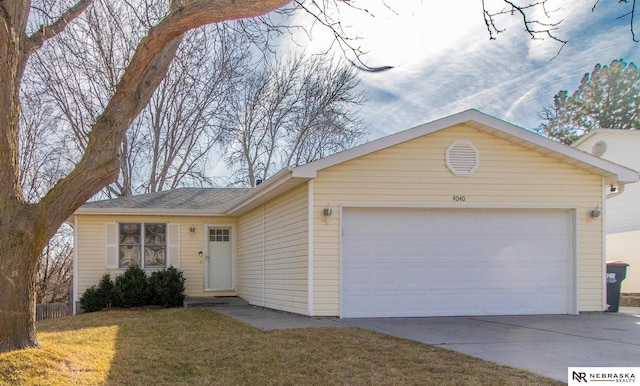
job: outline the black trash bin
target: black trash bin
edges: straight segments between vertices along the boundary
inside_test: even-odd
[[[607,288],[607,302],[610,307],[606,310],[609,312],[618,312],[620,303],[621,285],[622,281],[626,278],[626,271],[629,264],[621,261],[606,262],[607,270],[606,278]]]

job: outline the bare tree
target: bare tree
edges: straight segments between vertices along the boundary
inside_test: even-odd
[[[23,105],[30,113],[21,115],[20,150],[19,166],[20,170],[20,181],[26,201],[33,202],[39,200],[55,183],[59,179],[63,177],[69,166],[65,164],[63,154],[54,135],[57,125],[55,117],[50,107],[42,99],[41,91],[32,87],[30,94],[23,94],[21,99]],[[63,226],[52,238],[47,244],[39,258],[37,271],[36,298],[37,302],[48,302],[65,301],[72,283],[72,241],[69,226]]]
[[[166,77],[155,92],[149,104],[133,122],[121,146],[120,174],[117,180],[104,189],[104,195],[110,197],[157,191],[187,184],[204,186],[212,184],[206,172],[208,151],[218,142],[222,134],[217,118],[219,111],[229,97],[233,84],[239,77],[248,54],[248,46],[232,28],[225,24],[203,27],[186,34]],[[139,23],[147,28],[161,11],[157,6],[142,16],[126,3],[98,0],[78,21],[81,27],[72,29],[58,42],[66,49],[63,56],[57,46],[49,47],[36,55],[34,64],[29,70],[34,80],[25,90],[37,90],[36,83],[50,96],[49,103],[68,129],[63,142],[67,148],[66,154],[75,162],[87,145],[87,136],[90,125],[107,103],[127,62],[129,53],[135,49],[136,36],[141,33],[133,27]],[[88,56],[87,51],[96,53]]]
[[[247,73],[235,100],[231,105],[229,112],[227,129],[230,133],[229,150],[226,163],[233,169],[237,169],[235,173],[237,181],[254,187],[257,179],[264,179],[268,174],[274,158],[277,144],[295,103],[293,96],[297,76],[302,63],[300,57],[289,61],[276,60],[272,63],[263,63],[263,67]]]
[[[230,134],[227,155],[227,164],[234,170],[234,183],[246,186],[255,186],[257,180],[263,180],[282,167],[299,165],[350,147],[362,140],[364,131],[355,116],[355,107],[363,101],[363,96],[355,90],[358,83],[355,69],[343,62],[316,56],[307,57],[300,54],[284,58],[277,56],[274,60],[265,62],[254,71],[247,74],[228,115],[228,130]]]
[[[21,128],[20,135],[19,163],[20,183],[26,200],[30,202],[38,201],[54,184],[57,180],[63,177],[69,165],[66,165],[62,156],[63,152],[55,135],[57,124],[52,108],[43,101],[41,89],[32,88],[30,94],[23,94],[21,98],[23,105],[29,114],[21,114],[20,119]]]
[[[282,145],[280,167],[301,165],[351,147],[362,142],[366,133],[357,117],[357,108],[365,99],[364,93],[356,91],[358,82],[355,71],[344,62],[313,55],[302,67],[300,78],[301,83],[297,92],[296,101]]]
[[[68,296],[72,285],[72,257],[73,253],[72,242],[72,229],[65,224],[52,238],[43,250],[39,259],[37,270],[36,303],[64,302],[68,300]]]
[[[237,35],[232,35],[230,30],[223,27],[205,29],[201,28],[184,41],[168,75],[158,89],[147,108],[141,114],[136,124],[142,126],[142,130],[150,140],[146,143],[147,161],[151,159],[150,170],[144,172],[143,188],[146,193],[187,185],[211,186],[211,180],[207,174],[208,158],[211,149],[221,141],[225,135],[220,120],[223,110],[233,96],[234,85],[241,80],[241,74],[247,71],[246,64],[249,58],[248,47],[237,40]]]

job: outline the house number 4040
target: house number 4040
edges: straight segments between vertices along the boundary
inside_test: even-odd
[[[452,198],[454,202],[462,202],[466,201],[466,197],[461,195],[454,195]]]

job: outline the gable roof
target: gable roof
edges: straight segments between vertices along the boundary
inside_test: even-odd
[[[297,167],[284,169],[249,192],[244,196],[230,205],[226,212],[231,215],[238,215],[246,212],[290,189],[316,177],[318,171],[405,142],[460,124],[464,124],[516,144],[520,145],[561,161],[592,172],[605,178],[606,183],[618,183],[622,184],[639,181],[639,176],[638,172],[552,140],[474,109],[471,109],[403,131],[370,142]]]
[[[176,189],[140,195],[90,202],[85,204],[77,210],[75,214],[136,214],[159,215],[173,215],[177,214],[210,216],[215,215],[224,215],[226,208],[237,199],[247,193],[250,189],[236,188],[180,188]]]

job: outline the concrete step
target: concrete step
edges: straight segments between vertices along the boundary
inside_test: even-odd
[[[228,306],[245,306],[249,304],[248,302],[243,299],[239,297],[228,296],[226,297],[186,297],[183,303],[185,308],[198,307],[205,307]]]

